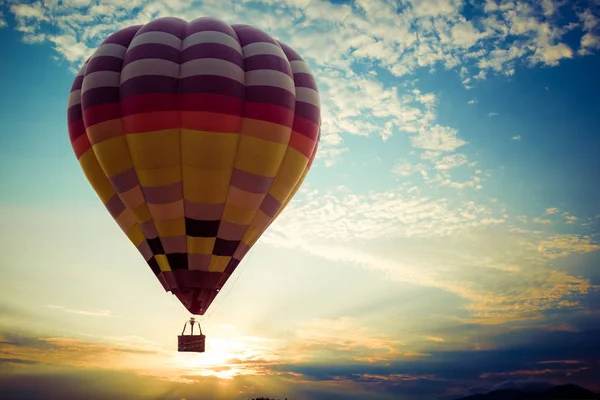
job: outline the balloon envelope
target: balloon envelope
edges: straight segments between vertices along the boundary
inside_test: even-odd
[[[109,36],[86,62],[73,82],[68,105],[69,136],[76,156],[87,178],[114,219],[140,252],[164,288],[174,294],[191,313],[202,315],[253,244],[287,204],[303,182],[315,156],[320,135],[320,100],[316,83],[306,63],[294,50],[258,29],[247,25],[229,25],[217,19],[200,18],[190,22],[174,18],[160,18],[145,25],[131,26]]]

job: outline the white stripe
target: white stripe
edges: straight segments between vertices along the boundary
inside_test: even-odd
[[[256,42],[247,45],[243,47],[243,54],[245,58],[257,55],[273,55],[278,56],[283,59],[287,61],[288,60],[283,51],[280,47],[274,44],[266,42]]]
[[[295,94],[295,87],[294,82],[290,76],[279,71],[263,69],[265,70],[257,70],[246,72],[246,86],[272,86],[281,88]]]
[[[137,46],[144,44],[161,44],[169,46],[179,50],[181,47],[182,40],[176,36],[169,33],[156,31],[149,31],[151,32],[146,32],[135,37],[132,41],[129,46],[128,51]]]
[[[311,104],[319,108],[320,108],[320,97],[318,92],[311,88],[301,87],[296,87],[296,100],[299,101]]]
[[[183,44],[182,49],[184,50],[189,47],[197,44],[204,43],[212,43],[221,44],[229,47],[235,50],[242,55],[242,50],[240,45],[237,40],[230,36],[224,33],[215,31],[204,31],[195,33],[187,37],[183,40]]]
[[[205,58],[201,59],[197,59],[189,61],[181,65],[180,79],[192,76],[205,75],[214,75],[226,77],[237,81],[243,84],[245,83],[245,75],[244,70],[237,65],[226,60],[211,58]]]
[[[98,47],[91,57],[90,60],[100,56],[110,56],[118,58],[123,59],[127,50],[127,48],[123,46],[117,44],[111,43],[106,43],[108,44],[103,44]]]
[[[96,71],[98,72],[93,72],[85,76],[82,85],[81,94],[93,88],[104,87],[119,87],[119,72],[109,71]]]
[[[304,73],[312,75],[312,72],[309,67],[307,63],[301,60],[295,60],[290,62],[291,70],[292,68],[293,73]]]
[[[81,90],[75,90],[71,92],[69,96],[68,107],[69,108],[73,106],[81,103]]]
[[[130,79],[141,76],[152,75],[166,76],[170,77],[177,78],[179,74],[179,64],[173,62],[168,60],[158,59],[140,59],[135,61],[134,61],[124,67],[121,73],[120,83],[122,83]]]

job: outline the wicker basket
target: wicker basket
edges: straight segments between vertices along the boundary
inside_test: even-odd
[[[205,335],[202,334],[198,335],[178,335],[178,352],[205,352]]]

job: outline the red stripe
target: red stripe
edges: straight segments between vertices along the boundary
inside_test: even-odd
[[[244,101],[234,97],[225,95],[205,93],[195,93],[193,94],[184,94],[180,96],[181,111],[205,111],[225,114],[238,115],[242,115],[244,107]]]
[[[91,149],[91,145],[87,135],[81,135],[71,143],[75,154],[78,160],[87,150]]]
[[[146,94],[130,97],[122,101],[123,116],[132,115],[138,113],[142,113],[162,111],[203,111],[220,113],[224,114],[241,115],[244,107],[244,102],[237,98],[225,95],[200,93],[176,95],[178,94],[164,94]]]
[[[290,139],[289,146],[293,148],[310,159],[314,149],[316,143],[312,140],[301,134],[297,132],[293,131]]]
[[[109,103],[92,107],[84,111],[83,118],[87,127],[106,121],[119,118],[121,117],[121,107],[120,103]]]
[[[82,135],[84,135],[86,132],[85,126],[83,120],[79,120],[70,124],[69,123],[68,129],[69,135],[71,142],[73,142]]]
[[[271,104],[265,103],[245,102],[245,117],[274,123],[289,127],[291,128],[294,120],[294,113],[289,109]]]
[[[313,140],[316,140],[319,130],[319,126],[313,122],[304,118],[295,115],[293,126],[293,130]]]
[[[179,111],[160,111],[162,112],[140,113],[123,117],[124,127],[124,131],[126,134],[130,134],[155,131],[170,129],[175,129],[179,128]]]
[[[243,118],[241,116],[200,111],[181,111],[181,128],[204,131],[230,133],[237,133],[241,131]]]
[[[133,114],[142,113],[162,111],[174,111],[178,110],[178,98],[177,94],[161,93],[163,94],[146,94],[129,97],[121,101],[123,116],[128,116]]]
[[[241,131],[242,121],[242,117],[233,115],[199,111],[164,111],[160,112],[141,113],[130,115],[123,118],[124,124],[124,133],[131,134],[178,128],[216,132],[231,133],[237,133]]]

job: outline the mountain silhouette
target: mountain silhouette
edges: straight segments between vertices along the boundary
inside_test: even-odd
[[[537,392],[515,389],[506,389],[498,390],[485,394],[475,394],[455,400],[589,400],[600,400],[600,394],[588,390],[573,384],[567,384],[553,387],[549,389]]]

